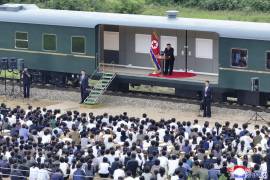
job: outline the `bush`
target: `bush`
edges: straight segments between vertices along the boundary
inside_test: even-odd
[[[265,12],[270,11],[270,0],[0,0],[0,4],[3,3],[13,2],[16,3],[35,3],[43,7],[59,9],[77,10],[94,11],[113,12],[126,13],[130,13],[137,14],[143,12],[145,5],[150,5],[156,6],[161,5],[166,8],[169,7],[174,7],[179,4],[182,7],[193,7],[210,10],[235,10],[248,11],[246,12],[253,11],[258,11]],[[161,14],[158,11],[157,14]]]
[[[242,1],[244,0],[221,0],[223,1],[217,0],[201,0],[199,4],[199,7],[210,10],[230,10],[241,9],[243,4]]]
[[[145,1],[143,0],[118,0],[118,6],[115,7],[115,11],[121,13],[123,13],[138,14],[142,12],[145,4]]]
[[[270,1],[268,0],[250,0],[250,1],[249,3],[253,10],[266,12],[270,10]]]

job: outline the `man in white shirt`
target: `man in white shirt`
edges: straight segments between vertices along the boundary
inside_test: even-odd
[[[158,158],[160,161],[160,166],[164,168],[166,172],[168,168],[168,158],[166,156],[166,151],[162,151],[162,155],[159,157]]]
[[[31,168],[30,166],[29,179],[30,180],[37,180],[39,169],[36,165],[35,163]]]
[[[119,165],[118,169],[115,170],[113,174],[113,178],[114,180],[118,180],[119,176],[120,177],[124,178],[125,176],[125,172],[122,168],[122,164],[119,164]]]
[[[45,168],[44,164],[42,164],[41,163],[40,168],[38,171],[38,175],[36,180],[46,180],[50,179],[49,171],[46,169]]]

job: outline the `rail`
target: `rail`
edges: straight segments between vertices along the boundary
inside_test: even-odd
[[[109,63],[99,63],[99,67],[100,65],[102,67],[102,71],[100,72],[105,72],[106,71],[114,73],[116,73],[115,68],[117,66],[113,60],[112,62],[108,64]],[[112,67],[112,72],[111,69],[106,70],[105,67],[108,66]]]

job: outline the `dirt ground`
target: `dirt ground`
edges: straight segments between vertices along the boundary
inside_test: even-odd
[[[222,123],[226,121],[230,121],[232,123],[246,123],[255,112],[243,110],[214,107],[212,109],[212,118],[205,118],[199,117],[199,106],[194,104],[169,102],[157,100],[136,98],[113,96],[109,96],[105,95],[103,101],[98,105],[93,106],[83,105],[80,104],[76,101],[66,101],[46,99],[38,99],[36,98],[28,100],[25,100],[21,98],[11,99],[13,98],[7,98],[4,96],[0,96],[0,102],[4,102],[9,107],[14,107],[18,105],[26,109],[28,105],[32,105],[34,107],[47,107],[47,109],[61,109],[62,113],[68,110],[78,110],[81,112],[85,112],[87,113],[92,112],[96,115],[100,115],[106,112],[112,115],[118,115],[124,112],[128,113],[129,117],[141,117],[143,113],[147,113],[148,117],[156,120],[160,120],[162,118],[166,119],[175,118],[181,121],[192,121],[197,118],[201,123],[208,121],[211,123],[218,122]],[[270,120],[270,113],[260,113],[266,120]],[[249,121],[254,124],[265,124],[262,122]]]

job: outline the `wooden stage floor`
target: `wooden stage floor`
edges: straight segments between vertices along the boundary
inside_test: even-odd
[[[140,68],[131,66],[113,65],[107,64],[101,64],[100,66],[100,70],[102,71],[113,72],[117,74],[117,75],[130,76],[134,76],[144,78],[142,77],[149,78],[166,79],[166,80],[171,81],[180,81],[198,83],[203,83],[207,80],[209,80],[211,84],[213,84],[217,85],[218,83],[218,75],[214,74],[208,74],[194,73],[197,74],[196,76],[187,78],[175,78],[155,77],[151,77],[147,75],[153,72],[153,70],[149,69]]]

